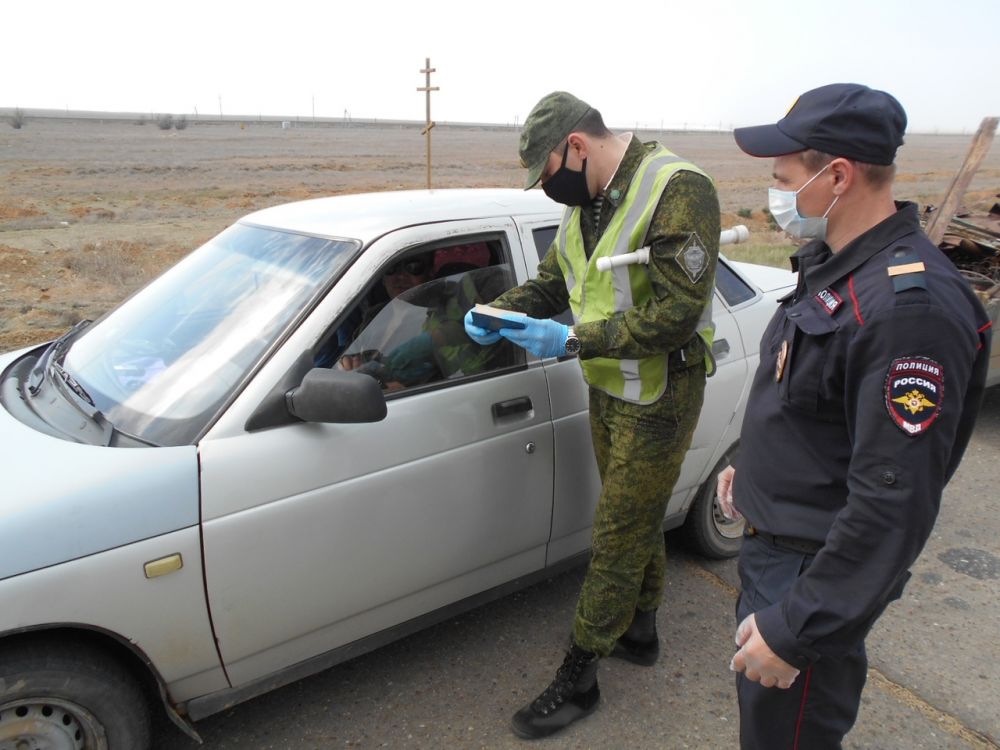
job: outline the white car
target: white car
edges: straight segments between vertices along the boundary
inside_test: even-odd
[[[78,326],[55,342],[0,356],[0,477],[0,746],[140,750],[149,744],[149,713],[159,702],[181,728],[196,737],[192,722],[584,561],[599,484],[590,443],[586,387],[574,358],[535,359],[507,342],[483,349],[458,332],[465,309],[529,278],[550,243],[562,211],[539,191],[459,190],[352,195],[295,203],[251,213],[95,323]],[[714,477],[736,448],[760,336],[791,273],[720,260],[714,307],[718,372],[708,383],[703,414],[664,518],[664,529],[684,524],[702,552],[723,557],[737,551],[742,527],[724,520],[715,504]],[[397,295],[382,281],[387,269],[402,269],[421,283]]]

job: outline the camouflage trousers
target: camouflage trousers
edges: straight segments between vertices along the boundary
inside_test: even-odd
[[[590,389],[590,417],[594,449],[603,486],[593,521],[591,558],[578,602],[573,630],[573,641],[582,648],[602,656],[610,655],[616,641],[630,625],[636,608],[647,612],[659,606],[664,585],[666,560],[662,526],[666,505],[676,482],[702,406],[705,384],[705,366],[702,362],[670,372],[666,393],[655,403],[643,406],[626,402],[594,389]]]

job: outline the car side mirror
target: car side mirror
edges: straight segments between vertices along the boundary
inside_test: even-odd
[[[375,379],[363,374],[323,368],[313,368],[306,373],[300,384],[285,394],[285,403],[290,414],[306,422],[335,423],[356,423],[381,421],[387,414],[386,403],[380,387]]]

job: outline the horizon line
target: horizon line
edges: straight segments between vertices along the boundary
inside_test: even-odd
[[[427,121],[406,119],[346,116],[280,115],[246,114],[214,115],[185,113],[94,110],[77,110],[50,108],[24,108],[15,107],[0,107],[0,117],[11,117],[18,109],[23,116],[44,119],[91,119],[142,120],[136,123],[155,122],[160,117],[184,118],[190,123],[208,124],[265,122],[348,126],[353,125],[368,126],[382,124],[424,127]],[[649,126],[638,127],[638,122],[632,127],[607,126],[620,131],[637,130],[656,132],[703,133],[732,133],[734,126],[730,124],[726,127],[703,124],[684,125],[664,124],[659,127]],[[512,129],[519,130],[523,123],[452,120],[433,120],[434,126]],[[976,131],[935,129],[907,131],[906,135],[969,135]]]

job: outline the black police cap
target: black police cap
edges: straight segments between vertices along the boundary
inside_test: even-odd
[[[784,117],[775,124],[734,129],[734,136],[739,148],[752,156],[773,157],[810,149],[871,164],[888,165],[893,163],[897,149],[902,143],[907,121],[906,114],[899,102],[892,95],[858,84],[842,83],[823,86],[806,92],[798,98]]]

